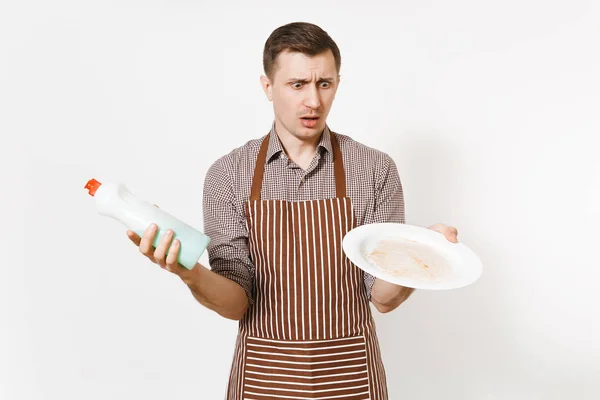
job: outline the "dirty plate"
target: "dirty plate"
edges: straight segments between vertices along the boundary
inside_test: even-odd
[[[418,289],[442,290],[460,288],[471,284],[478,280],[482,273],[482,263],[478,256],[464,244],[450,242],[440,233],[421,227],[396,223],[380,223],[360,226],[347,233],[343,240],[343,249],[349,259],[362,270],[378,278],[395,284]]]

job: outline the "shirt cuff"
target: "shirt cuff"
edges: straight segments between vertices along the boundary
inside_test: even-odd
[[[367,298],[370,302],[371,296],[371,292],[376,278],[368,273],[364,272],[364,278],[363,276],[364,284]]]
[[[238,284],[244,289],[248,298],[249,305],[254,304],[253,287],[253,279],[247,267],[242,262],[234,260],[215,260],[210,263],[211,270],[217,274],[229,279]]]

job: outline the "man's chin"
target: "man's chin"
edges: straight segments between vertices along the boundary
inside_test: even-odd
[[[297,133],[301,136],[309,137],[313,137],[321,134],[325,128],[325,124],[319,124],[314,127],[307,127],[301,126],[297,129]]]

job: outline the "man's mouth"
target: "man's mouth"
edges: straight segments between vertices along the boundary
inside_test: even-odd
[[[310,129],[316,128],[319,117],[317,116],[307,116],[299,118],[301,119],[301,123],[303,127]]]

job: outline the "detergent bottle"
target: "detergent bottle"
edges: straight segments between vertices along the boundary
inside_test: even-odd
[[[174,233],[173,239],[178,239],[180,243],[178,261],[181,265],[190,270],[194,267],[210,242],[210,238],[204,234],[150,203],[135,196],[123,183],[115,182],[108,182],[103,184],[94,179],[90,179],[85,186],[90,195],[94,197],[99,214],[119,221],[129,229],[133,231],[141,237],[152,222],[159,227],[152,246],[156,247],[163,237],[167,230],[171,229]]]

